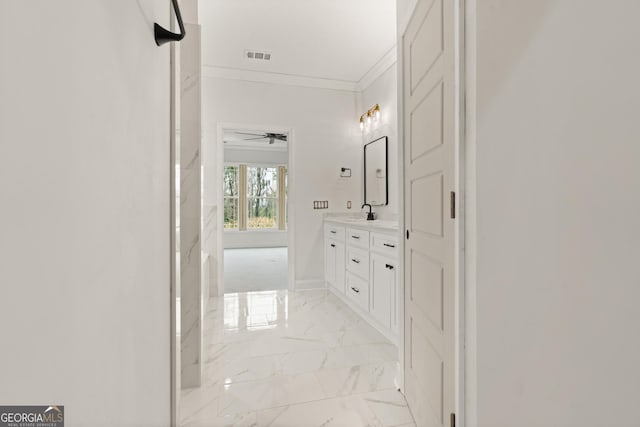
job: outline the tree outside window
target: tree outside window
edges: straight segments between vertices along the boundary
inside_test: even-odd
[[[224,219],[225,229],[249,230],[262,229],[286,229],[286,198],[287,194],[286,185],[287,179],[285,166],[248,166],[244,165],[232,166],[225,166],[224,175]],[[246,186],[246,191],[238,191],[242,186]],[[279,179],[283,182],[279,186]]]
[[[224,166],[224,229],[238,229],[239,225],[239,170],[238,166]]]
[[[247,167],[247,200],[248,216],[247,229],[277,228],[277,223],[278,190],[277,179],[277,167]]]

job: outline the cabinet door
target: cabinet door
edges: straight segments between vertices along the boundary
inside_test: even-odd
[[[388,328],[395,330],[397,325],[396,314],[396,262],[387,257],[372,253],[370,257],[371,261],[371,275],[370,284],[371,306],[370,311],[372,315],[379,323]]]
[[[324,261],[325,265],[325,281],[330,285],[335,286],[336,276],[336,244],[333,240],[325,239],[325,257]]]
[[[345,244],[337,241],[331,242],[336,246],[333,247],[335,260],[334,265],[334,279],[333,286],[342,293],[346,292],[345,291],[345,271],[346,267],[345,262],[346,258],[345,249]]]

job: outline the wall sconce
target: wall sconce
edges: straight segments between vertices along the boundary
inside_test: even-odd
[[[374,106],[370,108],[367,112],[361,115],[359,119],[360,127],[361,131],[363,131],[365,127],[368,127],[374,121],[378,121],[381,116],[381,112],[379,104],[375,104]]]
[[[380,119],[381,113],[380,106],[377,104],[370,109],[368,113],[371,114],[372,114],[374,120],[377,121]]]

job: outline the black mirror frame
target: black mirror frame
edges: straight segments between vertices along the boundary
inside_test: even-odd
[[[364,145],[364,174],[363,172],[364,180],[364,203],[368,203],[367,198],[367,183],[366,185],[367,177],[366,175],[367,171],[367,154],[367,147],[372,144],[384,139],[385,147],[385,203],[381,205],[374,205],[377,206],[387,206],[389,203],[389,191],[388,162],[389,164],[388,155],[388,136],[383,136],[372,141]]]

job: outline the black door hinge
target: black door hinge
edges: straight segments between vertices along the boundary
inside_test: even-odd
[[[451,219],[455,219],[456,217],[456,196],[454,191],[450,192],[450,217]]]

